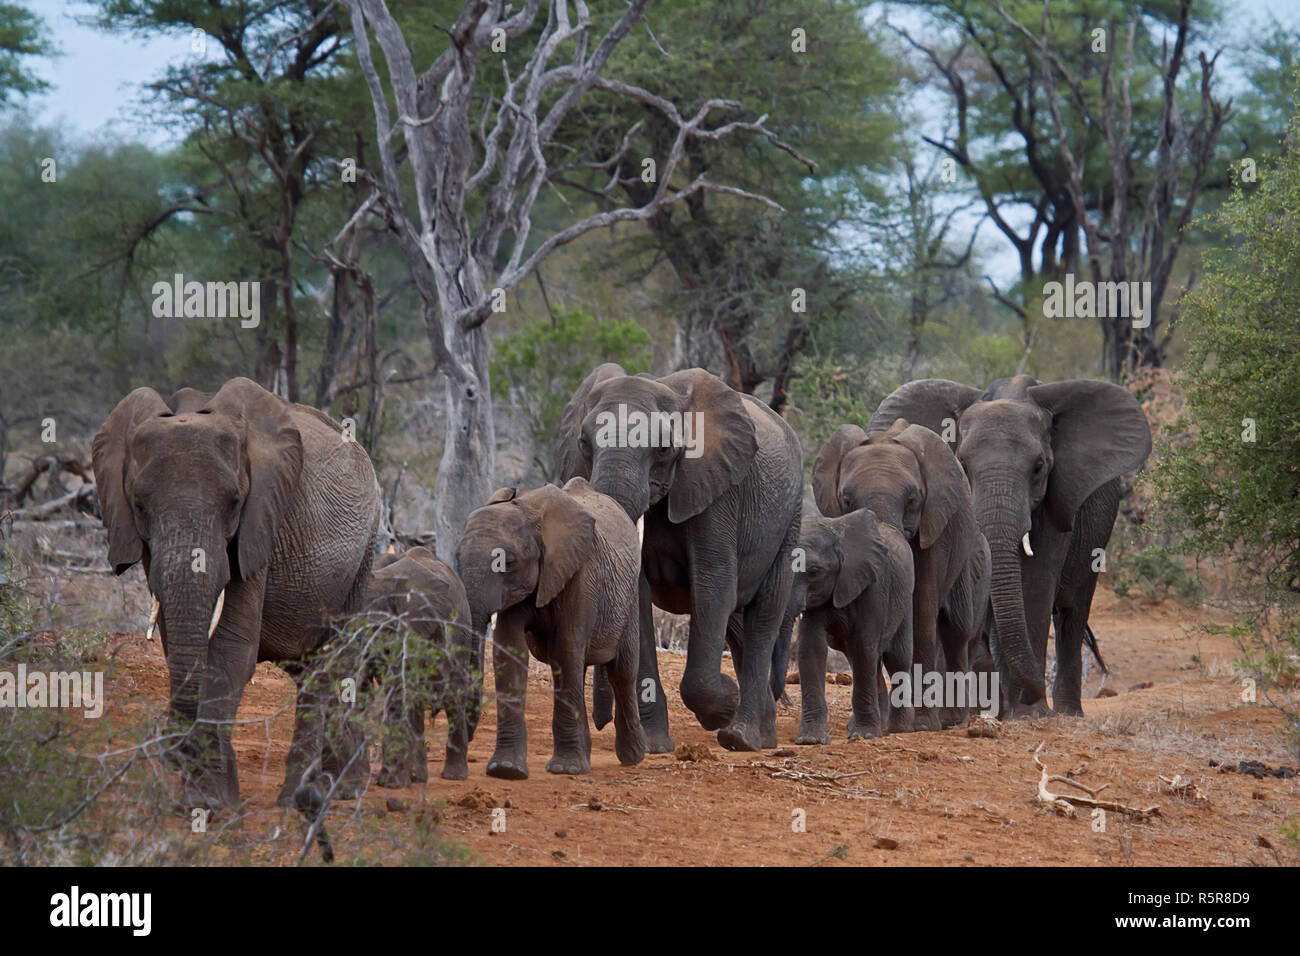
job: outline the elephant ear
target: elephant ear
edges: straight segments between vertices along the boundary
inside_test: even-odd
[[[687,398],[685,413],[693,415],[694,439],[703,450],[699,457],[691,458],[684,454],[679,458],[668,496],[668,516],[672,523],[680,523],[703,512],[712,502],[747,476],[758,451],[756,430],[740,394],[703,369],[696,368],[673,373],[660,379],[661,383]]]
[[[142,557],[142,542],[136,529],[131,506],[126,496],[124,485],[127,444],[132,431],[140,422],[149,418],[172,415],[171,410],[156,391],[146,386],[134,390],[119,402],[94,438],[92,446],[92,464],[103,522],[108,533],[109,547],[108,560],[116,575],[120,575]]]
[[[626,376],[625,370],[617,363],[604,363],[591,372],[584,380],[566,405],[558,427],[558,445],[556,453],[555,469],[558,481],[562,483],[575,476],[590,478],[590,471],[581,453],[579,445],[582,423],[591,409],[591,393],[595,385],[607,379]]]
[[[840,467],[844,456],[852,449],[867,441],[867,433],[858,425],[846,424],[837,428],[820,450],[813,468],[812,483],[815,502],[823,515],[833,517],[843,514],[838,491]]]
[[[835,608],[842,608],[853,601],[878,580],[888,557],[885,542],[880,533],[874,513],[868,509],[859,509],[835,519],[833,524],[839,545],[841,564],[832,597]]]
[[[374,556],[372,560],[371,572],[373,574],[393,564],[402,559],[406,555],[396,552],[382,552]]]
[[[1047,514],[1057,528],[1064,532],[1072,529],[1075,517],[1082,503],[1103,484],[1124,474],[1140,470],[1152,448],[1150,426],[1137,400],[1125,388],[1106,382],[1076,379],[1030,387],[1027,391],[1029,398],[1052,414],[1053,465],[1044,501]]]
[[[177,415],[197,412],[208,407],[214,395],[213,393],[205,393],[189,387],[184,387],[174,391],[168,403]]]
[[[916,457],[925,485],[925,499],[918,530],[918,543],[922,549],[929,549],[935,544],[952,522],[962,522],[969,525],[968,533],[960,536],[960,540],[973,540],[975,531],[972,499],[967,479],[954,453],[938,434],[926,427],[901,420],[894,425],[906,424],[892,439],[909,449]],[[959,556],[963,562],[966,556]]]
[[[504,503],[515,499],[518,490],[514,487],[506,487],[496,490],[486,503],[488,505]]]
[[[944,379],[924,379],[910,382],[897,389],[883,400],[866,428],[869,434],[885,431],[900,417],[911,423],[928,428],[946,441],[946,436],[951,435],[951,441],[946,442],[955,450],[958,438],[956,425],[965,409],[978,400],[983,393],[977,389]],[[952,427],[946,428],[945,421],[952,421]]]
[[[595,518],[570,495],[553,485],[548,485],[532,493],[528,506],[536,515],[540,530],[542,552],[536,596],[536,606],[541,607],[548,605],[567,585],[594,549],[596,536]]]
[[[282,521],[286,515],[302,470],[303,454],[301,435],[290,418],[289,405],[247,378],[235,378],[227,382],[206,405],[206,409],[231,416],[243,425],[249,476],[249,485],[236,534],[238,573],[241,580],[249,580],[263,568],[274,551]]]

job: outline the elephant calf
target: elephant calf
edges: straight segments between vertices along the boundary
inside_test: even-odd
[[[551,667],[555,686],[553,716],[554,753],[546,769],[554,773],[589,773],[591,742],[584,693],[587,665],[606,664],[615,695],[615,750],[622,764],[639,764],[647,750],[636,695],[639,649],[638,585],[640,570],[637,528],[616,501],[595,491],[584,478],[573,478],[562,489],[553,485],[518,494],[514,488],[498,490],[486,505],[471,513],[457,551],[457,569],[466,585],[475,633],[484,634],[493,613],[497,615],[494,630],[494,667],[498,700],[497,746],[486,770],[490,776],[519,780],[528,777],[524,712],[528,651]]]
[[[452,568],[424,547],[415,547],[403,554],[384,554],[376,557],[366,597],[367,611],[380,616],[378,626],[393,637],[403,622],[422,646],[411,649],[396,640],[385,641],[387,656],[367,662],[367,684],[377,680],[384,694],[386,723],[397,725],[385,739],[379,786],[398,787],[427,780],[426,748],[424,742],[424,709],[431,709],[431,718],[445,708],[449,723],[443,779],[467,778],[467,746],[478,720],[478,696],[469,679],[458,681],[457,676],[482,675],[481,643],[474,639],[470,630],[471,614],[464,587]]]
[[[811,517],[804,519],[795,564],[795,583],[790,600],[803,609],[798,646],[802,714],[796,744],[825,744],[830,742],[825,691],[827,644],[848,656],[853,671],[852,715],[847,728],[849,739],[879,737],[887,733],[889,698],[881,688],[881,662],[893,673],[911,669],[913,560],[910,543],[896,528],[878,521],[871,510],[860,509],[835,518]]]

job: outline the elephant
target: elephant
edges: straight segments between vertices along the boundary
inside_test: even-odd
[[[863,507],[836,517],[812,516],[803,520],[796,557],[802,569],[797,568],[790,602],[803,610],[799,626],[798,659],[802,705],[796,744],[830,744],[825,691],[827,645],[846,654],[853,671],[852,714],[847,726],[848,738],[876,738],[888,732],[890,696],[881,693],[881,666],[884,662],[890,673],[911,672],[914,557],[910,543],[897,528],[878,520],[873,512]]]
[[[323,733],[339,713],[312,685],[307,657],[329,638],[333,617],[357,611],[364,601],[381,509],[380,492],[368,454],[336,422],[313,408],[285,402],[247,378],[233,378],[212,394],[183,387],[166,402],[150,387],[137,388],[119,402],[93,440],[92,456],[111,567],[118,576],[140,561],[156,607],[170,679],[170,715],[181,737],[167,758],[182,769],[187,805],[236,807],[239,797],[235,756],[229,735],[244,687],[259,660],[281,661],[298,685],[295,727],[279,803],[291,807],[295,789],[318,758],[340,797],[355,793],[369,775],[359,731],[344,712],[341,736]]]
[[[989,581],[987,547],[978,528],[968,483],[954,454],[935,431],[900,418],[871,435],[855,424],[840,425],[821,449],[813,468],[813,495],[822,513],[833,518],[865,507],[910,542],[916,579],[912,594],[912,664],[927,672],[967,673],[969,650],[977,640],[985,619]],[[896,710],[891,713],[891,730],[936,730],[959,723],[965,713],[955,708],[920,707],[914,713]]]
[[[615,695],[615,751],[622,765],[638,764],[647,751],[637,703],[638,641],[637,593],[639,572],[637,528],[615,501],[595,491],[585,479],[575,477],[562,488],[552,485],[520,493],[512,488],[498,490],[485,505],[470,513],[456,553],[457,570],[466,586],[474,631],[484,635],[494,612],[493,640],[498,712],[497,746],[486,768],[489,776],[515,780],[527,778],[525,706],[528,652],[551,666],[554,681],[553,754],[546,770],[558,774],[590,773],[591,738],[584,697],[587,666],[607,664]]]
[[[776,745],[775,706],[767,687],[774,645],[793,578],[789,556],[798,538],[803,489],[802,454],[798,438],[783,418],[755,397],[737,392],[703,369],[682,370],[660,378],[626,374],[621,366],[607,362],[588,375],[565,408],[560,425],[557,464],[561,477],[586,476],[597,490],[614,498],[632,520],[643,519],[639,607],[642,715],[651,752],[671,752],[665,699],[659,678],[650,603],[670,612],[690,615],[687,660],[680,691],[683,702],[726,749],[749,751]],[[730,646],[739,684],[720,672],[724,641]]]
[[[384,787],[399,787],[428,781],[424,740],[424,709],[431,709],[431,718],[444,708],[449,718],[443,779],[467,779],[467,747],[477,723],[482,671],[482,643],[474,639],[471,613],[464,586],[453,570],[425,547],[415,547],[403,553],[385,553],[376,557],[366,597],[366,611],[380,614],[377,627],[395,633],[400,618],[424,646],[408,654],[404,646],[398,660],[368,660],[366,685],[377,681],[384,692],[385,721],[398,728],[385,742],[378,784]],[[417,674],[425,680],[424,686],[406,686]],[[409,672],[404,666],[408,658],[418,662]],[[390,649],[402,646],[389,642]]]
[[[1081,716],[1082,647],[1089,635],[1088,618],[1097,578],[1096,554],[1103,554],[1117,515],[1122,476],[1142,468],[1152,448],[1149,424],[1136,399],[1122,386],[1082,378],[1045,384],[1025,374],[996,380],[986,391],[938,378],[907,383],[885,398],[868,425],[868,433],[887,429],[899,416],[935,430],[950,444],[969,479],[976,519],[989,544],[991,559],[990,597],[992,612],[991,651],[1001,673],[1014,716],[1047,713],[1045,666],[1048,629],[1055,617],[1057,664],[1051,709],[1060,714]]]

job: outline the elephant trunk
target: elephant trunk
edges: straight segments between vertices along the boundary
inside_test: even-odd
[[[159,602],[170,685],[170,710],[173,718],[183,722],[193,722],[198,716],[203,672],[207,669],[210,637],[215,625],[214,614],[222,608],[225,586],[228,582],[224,548],[217,548],[217,559],[209,563],[208,552],[200,559],[189,546],[163,548],[152,555],[148,586]]]
[[[626,452],[621,456],[614,455],[607,451],[594,461],[590,484],[595,490],[612,498],[623,508],[633,522],[641,518],[651,505],[648,475],[643,475],[636,462],[626,456]]]
[[[1022,539],[1030,528],[1027,489],[1021,488],[1013,481],[977,483],[975,495],[977,520],[989,543],[991,561],[990,592],[994,626],[993,641],[995,658],[1010,682],[1010,700],[1034,703],[1045,697],[1043,666],[1030,644],[1025,617],[1022,575]]]

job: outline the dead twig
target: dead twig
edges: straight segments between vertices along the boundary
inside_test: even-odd
[[[1033,756],[1034,764],[1040,769],[1041,775],[1038,786],[1037,799],[1039,803],[1052,808],[1062,815],[1072,818],[1076,817],[1076,808],[1080,807],[1107,810],[1127,814],[1140,821],[1144,821],[1159,813],[1159,807],[1155,805],[1143,809],[1126,805],[1118,801],[1096,799],[1097,795],[1107,788],[1109,784],[1094,788],[1068,777],[1050,774],[1037,755],[1044,745],[1040,744]],[[1054,783],[1074,787],[1085,792],[1087,796],[1051,792],[1047,785]]]

